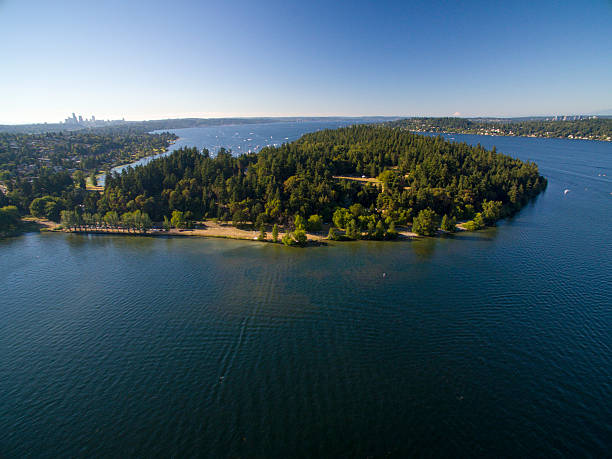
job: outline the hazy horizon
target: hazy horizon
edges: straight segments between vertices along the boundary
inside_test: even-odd
[[[334,118],[343,119],[384,118],[394,118],[399,119],[406,118],[429,117],[433,118],[454,117],[473,119],[505,119],[528,118],[535,118],[561,116],[603,116],[608,117],[612,115],[605,113],[611,111],[600,111],[602,112],[574,113],[540,114],[530,115],[519,115],[515,116],[475,115],[471,116],[459,114],[441,115],[332,115],[271,115],[249,116],[234,115],[220,116],[186,116],[166,117],[162,116],[154,118],[140,119],[129,119],[124,117],[116,118],[104,118],[94,115],[97,121],[147,122],[171,120],[194,119],[253,119],[253,120],[265,118],[275,119],[310,118]],[[11,126],[45,124],[62,124],[68,116],[65,116],[64,119],[55,121],[40,121],[13,123],[0,123],[0,125]],[[76,113],[77,118],[80,115],[87,119],[91,118],[91,115]]]
[[[73,113],[105,119],[147,120],[177,118],[356,116],[400,116],[518,117],[609,113],[612,106],[612,61],[605,57],[612,55],[612,3],[600,0],[587,5],[571,2],[552,2],[500,4],[478,1],[459,6],[441,1],[427,2],[311,2],[307,4],[273,1],[258,3],[235,1],[222,3],[181,0],[169,7],[165,2],[97,2],[66,0],[59,2],[0,0],[0,58],[4,65],[0,77],[0,124],[57,123]]]

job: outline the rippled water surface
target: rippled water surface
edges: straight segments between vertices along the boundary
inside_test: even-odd
[[[245,456],[509,456],[604,456],[609,454],[612,436],[612,179],[612,143],[451,135],[457,140],[482,144],[536,163],[549,180],[549,189],[515,217],[488,231],[414,242],[346,243],[302,250],[249,242],[203,239],[33,234],[0,242],[0,456]]]

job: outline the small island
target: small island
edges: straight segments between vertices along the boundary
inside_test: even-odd
[[[283,242],[287,245],[306,245],[309,240],[383,240],[414,236],[430,236],[459,229],[478,230],[516,212],[546,187],[546,179],[539,174],[537,166],[482,147],[446,141],[442,138],[414,134],[403,129],[377,125],[361,125],[306,134],[297,141],[274,147],[266,147],[258,153],[235,156],[223,149],[213,158],[206,149],[185,148],[141,166],[108,175],[104,190],[77,194],[72,183],[58,184],[55,195],[40,195],[31,201],[29,208],[31,215],[61,222],[64,230],[134,234],[176,234],[229,237]]]

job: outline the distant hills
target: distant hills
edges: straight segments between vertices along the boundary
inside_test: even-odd
[[[604,110],[597,111],[596,114],[601,116],[612,117],[612,109],[608,109]]]
[[[105,122],[104,126],[94,126],[76,123],[44,123],[13,125],[0,125],[0,133],[6,133],[39,134],[48,132],[75,131],[85,130],[99,132],[148,132],[157,130],[172,129],[239,124],[254,124],[284,122],[297,122],[354,120],[363,123],[364,121],[379,122],[396,120],[401,117],[368,116],[370,117],[266,117],[244,118],[237,117],[233,118],[189,118],[131,121],[118,120]]]
[[[462,118],[410,118],[389,122],[390,126],[418,132],[472,134],[481,135],[533,137],[612,141],[612,118],[608,117],[586,116],[575,116],[528,118],[502,119],[496,118],[474,118],[470,119]]]
[[[573,137],[582,138],[584,134],[604,141],[611,134],[608,121],[612,122],[612,110],[601,110],[598,115],[560,115],[517,117],[473,117],[469,118],[451,117],[410,117],[388,116],[339,117],[261,117],[247,118],[243,117],[225,118],[186,118],[134,121],[117,120],[98,122],[94,125],[86,123],[43,123],[12,125],[0,125],[0,133],[23,134],[38,134],[50,132],[81,131],[104,133],[142,133],[160,130],[239,124],[254,124],[284,122],[347,121],[380,123],[404,120],[404,125],[423,128],[422,130],[434,132],[442,132],[449,127],[467,129],[464,133],[482,133],[491,127],[499,130],[500,124],[515,125],[522,123],[561,123],[546,125],[546,127],[555,127],[550,132],[564,131],[562,135],[543,135],[542,126],[537,126],[538,136]],[[577,127],[598,126],[597,136],[593,137],[593,132],[585,132],[574,130]],[[506,135],[525,135],[536,134],[522,128],[519,134],[508,127]],[[580,123],[574,125],[566,124],[571,121]],[[473,130],[477,126],[479,132]],[[605,130],[598,129],[603,126]],[[464,132],[455,130],[451,132]],[[593,119],[592,123],[586,122]],[[535,128],[536,124],[530,126]]]

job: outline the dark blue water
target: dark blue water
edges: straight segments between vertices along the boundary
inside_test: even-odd
[[[608,457],[612,432],[612,229],[612,144],[584,141],[452,135],[455,139],[476,142],[537,163],[550,182],[547,190],[516,216],[487,231],[412,242],[355,242],[302,250],[245,241],[38,234],[0,241],[0,456],[181,456],[238,457],[351,456]]]

